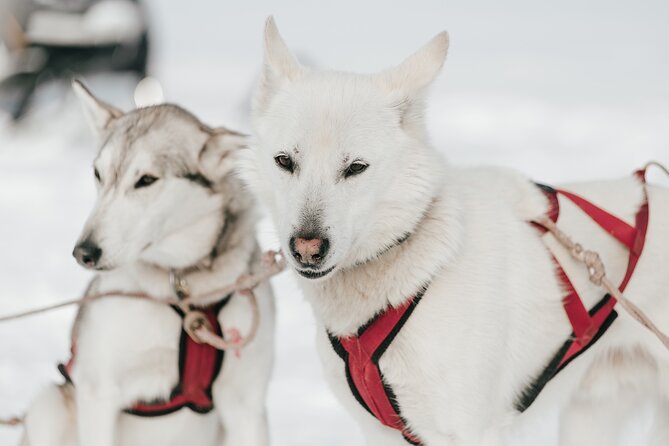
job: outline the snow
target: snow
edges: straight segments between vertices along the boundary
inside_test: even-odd
[[[396,63],[441,29],[449,29],[452,48],[444,72],[432,90],[428,113],[432,141],[455,164],[493,163],[514,167],[545,183],[628,174],[650,158],[669,163],[669,4],[660,0],[624,3],[565,1],[548,5],[530,1],[496,2],[492,0],[449,2],[424,0],[395,4],[379,1],[283,2],[281,7],[266,2],[224,2],[152,0],[145,6],[152,25],[154,50],[151,72],[161,83],[166,99],[186,106],[208,123],[248,131],[248,99],[260,63],[262,26],[266,15],[273,12],[286,39],[304,60],[318,65],[361,72],[376,71]],[[77,266],[69,253],[95,197],[91,164],[95,144],[71,95],[55,84],[40,91],[35,113],[17,128],[0,127],[0,315],[80,295],[90,275]],[[315,322],[290,272],[273,279],[278,305],[277,359],[268,402],[273,445],[363,445],[363,439],[354,421],[341,409],[325,384],[314,347]],[[72,308],[0,326],[0,416],[23,412],[33,395],[46,383],[60,379],[54,365],[67,357]],[[536,416],[518,434],[513,446],[556,445],[557,425],[555,410]],[[92,89],[111,102],[128,109],[132,101],[133,79],[96,76],[88,79]],[[646,407],[626,435],[625,444],[642,445],[652,414]],[[276,237],[270,223],[263,219],[258,231],[264,247],[276,247]],[[0,446],[16,444],[21,430],[0,428]]]

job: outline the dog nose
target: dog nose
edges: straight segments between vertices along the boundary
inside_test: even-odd
[[[88,238],[87,238],[76,246],[73,252],[73,255],[79,264],[87,268],[94,268],[102,255],[102,249],[98,245]]]
[[[319,238],[293,237],[290,241],[290,245],[293,257],[301,264],[307,266],[315,266],[321,263],[327,254],[329,247],[329,243],[328,239]]]

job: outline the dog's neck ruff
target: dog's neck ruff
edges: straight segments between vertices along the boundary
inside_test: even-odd
[[[431,210],[436,200],[433,198],[425,209],[421,212],[421,216],[418,222],[411,228],[405,232],[401,236],[394,239],[388,244],[380,249],[372,256],[355,263],[354,267],[358,267],[367,263],[378,259],[393,249],[407,241],[421,226],[430,213]]]
[[[188,282],[187,292],[198,295],[206,294],[212,290],[234,282],[243,274],[248,273],[257,259],[259,251],[252,228],[252,223],[245,212],[241,213],[234,213],[224,210],[225,222],[220,226],[218,234],[214,240],[206,256],[189,266],[178,268],[172,268],[141,261],[119,272],[122,275],[130,275],[133,279],[133,287],[130,291],[140,290],[150,295],[171,295],[175,290],[175,282]],[[107,274],[113,275],[116,271],[112,271]],[[183,297],[177,292],[177,297]]]
[[[224,221],[222,225],[212,247],[206,255],[190,266],[184,267],[177,269],[171,268],[166,270],[170,273],[170,282],[172,282],[172,277],[175,276],[183,277],[191,273],[204,270],[211,269],[221,253],[225,252],[227,244],[231,235],[231,229],[236,222],[237,217],[224,207],[223,212]],[[155,265],[154,266],[165,271],[165,268]]]
[[[389,306],[400,306],[424,284],[431,282],[436,275],[451,264],[459,253],[461,232],[459,196],[444,193],[438,195],[417,224],[411,228],[411,235],[400,244],[395,245],[381,255],[357,266],[347,267],[335,272],[331,278],[318,282],[302,280],[300,283],[316,314],[327,330],[337,336],[344,337],[355,334],[359,327],[366,323],[374,316]],[[444,233],[443,224],[448,224],[449,231]],[[362,286],[351,286],[356,283]]]
[[[423,287],[417,294],[409,298],[400,306],[390,306],[361,327],[355,335],[340,338],[327,332],[334,350],[344,361],[347,381],[352,393],[360,405],[386,426],[398,430],[410,444],[422,445],[419,435],[411,430],[407,421],[402,415],[400,406],[392,389],[384,379],[379,363],[380,359],[407,321],[421,300],[428,287]],[[521,412],[529,407],[550,380],[597,341],[606,331],[617,317],[615,298],[607,294],[592,309],[588,310],[558,261],[554,257],[557,268],[557,279],[568,292],[563,299],[563,306],[573,330],[571,335],[536,379],[522,392],[515,408]],[[648,224],[649,206],[644,186],[644,200],[636,215],[636,225],[632,226],[576,194],[539,185],[550,202],[548,217],[556,223],[560,212],[558,196],[562,196],[575,204],[600,227],[628,249],[629,254],[627,271],[619,287],[622,292],[631,279],[644,246]],[[637,175],[645,185],[645,171],[637,171]]]

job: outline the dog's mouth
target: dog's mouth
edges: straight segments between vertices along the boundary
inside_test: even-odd
[[[317,279],[325,277],[329,274],[335,269],[336,265],[334,265],[327,269],[319,271],[315,270],[307,269],[295,269],[302,277],[309,279]]]
[[[104,265],[100,265],[90,269],[99,272],[104,272],[111,271],[116,268],[112,267],[114,266]]]
[[[115,269],[115,267],[111,265],[106,264],[90,265],[79,263],[83,268],[90,271],[99,272],[106,272]]]

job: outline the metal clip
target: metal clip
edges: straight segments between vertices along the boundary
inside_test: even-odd
[[[190,296],[190,291],[186,279],[182,277],[174,270],[170,270],[169,277],[170,284],[175,294],[180,301]]]

